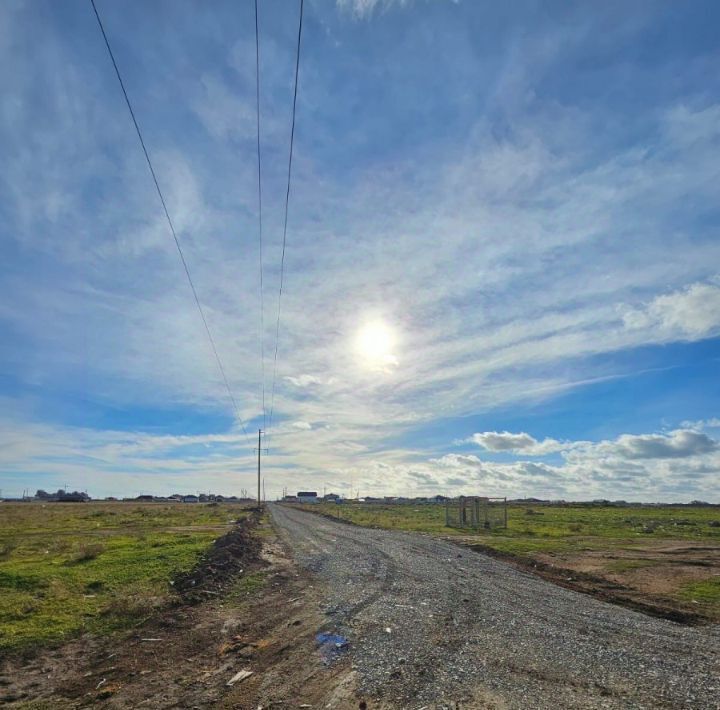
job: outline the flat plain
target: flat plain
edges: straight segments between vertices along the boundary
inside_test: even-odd
[[[247,508],[240,505],[129,503],[5,503],[0,504],[0,654],[25,650],[66,639],[83,632],[107,633],[137,624],[177,600],[171,583],[174,577],[193,568],[201,554],[237,520],[249,514]]]
[[[509,504],[507,529],[473,530],[445,526],[445,504],[387,504],[347,502],[343,504],[323,503],[303,507],[307,510],[338,518],[360,526],[430,534],[456,541],[528,568],[559,584],[671,618],[720,620],[720,506],[623,506],[592,504]]]
[[[588,575],[590,589],[574,586],[585,577],[558,565],[574,555],[633,570],[649,568],[672,577],[652,556],[667,548],[686,568],[697,554],[709,557],[719,549],[713,508],[616,509],[593,506],[512,506],[509,529],[474,532],[445,527],[443,506],[313,506],[313,514],[274,504],[261,512],[234,505],[102,503],[74,504],[47,503],[1,505],[0,603],[0,703],[24,710],[85,707],[103,703],[112,708],[238,707],[431,708],[536,708],[715,707],[719,628],[694,600],[663,608],[659,596],[643,592],[647,607],[623,608],[596,593],[603,576]],[[555,560],[555,577],[541,570],[541,558]],[[321,636],[342,639],[328,651]],[[711,566],[696,564],[702,574],[714,574]],[[316,513],[344,517],[343,524]],[[228,685],[241,670],[245,680]],[[648,557],[643,568],[630,563]]]

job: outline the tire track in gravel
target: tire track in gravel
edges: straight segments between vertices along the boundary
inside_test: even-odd
[[[342,610],[342,622],[348,624],[365,609],[377,601],[382,595],[390,592],[397,571],[397,567],[391,556],[381,550],[377,550],[377,555],[370,559],[370,576],[382,580],[378,588],[370,593],[361,600]],[[338,530],[327,532],[302,522],[296,522],[296,528],[304,533],[306,540],[311,540],[316,547],[320,541],[328,543],[330,550],[339,539],[354,549],[356,554],[350,553],[350,557],[355,557],[364,552],[360,543],[350,535]],[[321,573],[321,569],[316,569],[317,565],[311,563],[307,566],[313,571]],[[323,552],[327,554],[328,548],[323,548]]]
[[[428,536],[353,527],[287,506],[270,506],[278,530],[301,564],[316,572],[326,592],[328,623],[350,637],[353,663],[359,674],[359,687],[364,696],[386,708],[449,707],[454,701],[464,708],[720,708],[720,630],[716,627],[693,628],[646,616],[552,584],[498,560]]]

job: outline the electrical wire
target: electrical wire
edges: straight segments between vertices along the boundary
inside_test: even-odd
[[[290,141],[284,216],[284,221],[279,285],[278,306],[274,355],[274,359],[269,420],[269,427],[272,427],[276,381],[281,311],[281,307],[283,288],[284,268],[290,192],[291,186],[292,165],[296,115],[296,110],[302,30],[304,0],[300,0],[300,9],[297,42],[292,118]]]
[[[213,337],[191,276],[189,268],[172,221],[140,128],[130,101],[120,72],[94,0],[90,0],[95,15],[124,97],[154,184],[179,255],[209,342],[231,402],[237,419],[240,423],[243,431],[248,439],[248,434],[244,423],[241,417],[237,403],[231,389]]]
[[[261,360],[261,395],[263,418],[263,429],[266,428],[265,376],[265,367],[264,336],[265,332],[264,321],[263,257],[262,196],[261,163],[261,130],[260,107],[260,64],[259,41],[258,0],[254,1],[255,14],[256,71],[256,106],[257,128],[257,166],[258,188],[258,223],[259,245],[259,279],[260,301],[260,338]]]

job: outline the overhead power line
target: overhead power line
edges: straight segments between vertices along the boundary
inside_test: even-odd
[[[271,393],[271,401],[269,419],[269,426],[272,427],[277,368],[282,296],[283,290],[284,266],[288,218],[289,201],[291,185],[292,166],[298,84],[303,17],[304,0],[300,0],[300,7],[296,54],[295,74],[289,154],[287,177],[287,186],[285,202],[283,234],[280,273],[278,303],[272,384]]]
[[[260,115],[260,63],[259,40],[258,0],[254,1],[255,12],[256,73],[256,105],[257,127],[257,155],[258,211],[259,255],[259,278],[260,300],[260,338],[261,360],[261,395],[263,418],[263,428],[265,428],[266,422],[264,347],[264,301],[263,278],[263,239],[262,216],[262,191],[261,168],[261,138]]]
[[[90,0],[95,15],[124,97],[154,184],[181,261],[214,356],[237,418],[247,439],[248,434],[244,423],[241,418],[237,403],[231,389],[213,337],[191,276],[189,268],[172,221],[161,189],[133,109],[101,19],[94,0]]]

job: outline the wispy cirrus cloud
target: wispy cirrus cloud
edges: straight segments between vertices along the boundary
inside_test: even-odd
[[[613,358],[655,345],[707,339],[717,336],[719,248],[713,216],[718,178],[717,103],[707,85],[718,59],[701,48],[670,48],[661,59],[679,84],[661,82],[662,73],[633,61],[629,46],[647,47],[660,17],[630,10],[621,18],[598,6],[557,18],[466,4],[405,3],[401,26],[384,1],[308,5],[307,44],[303,53],[275,404],[278,423],[267,473],[287,483],[291,465],[297,477],[335,475],[341,480],[384,481],[369,461],[382,454],[402,483],[410,470],[453,488],[462,477],[439,452],[418,446],[401,452],[388,442],[422,425],[548,399],[571,389],[648,369],[641,359],[620,368]],[[4,101],[0,122],[0,145],[7,148],[0,193],[4,259],[0,267],[3,371],[17,388],[62,389],[112,408],[175,407],[229,413],[228,403],[107,60],[83,9],[71,7],[39,24],[31,6],[4,7],[0,44]],[[254,40],[232,4],[163,16],[161,9],[130,3],[124,13],[107,6],[108,21],[148,143],[243,418],[257,424],[261,413],[259,336],[273,353],[293,66],[294,18],[264,17],[262,78],[265,232],[266,333],[260,334],[254,129]],[[534,457],[582,450],[563,430],[548,438],[471,428],[484,450]],[[358,328],[374,318],[392,326],[397,366],[378,372],[362,366],[355,347]],[[575,459],[577,469],[481,462],[486,475],[553,479],[554,491],[576,491],[564,478],[591,476]],[[613,452],[588,445],[598,457],[653,450],[682,451],[689,440],[608,440]],[[154,14],[168,22],[162,43],[149,42]],[[41,35],[32,50],[20,41],[32,28]],[[636,431],[655,431],[658,422],[638,423]],[[138,442],[112,454],[123,460]],[[606,86],[625,87],[626,93],[607,95]],[[86,434],[69,427],[61,439]],[[69,41],[76,25],[84,41]],[[8,408],[23,409],[21,394]]]

